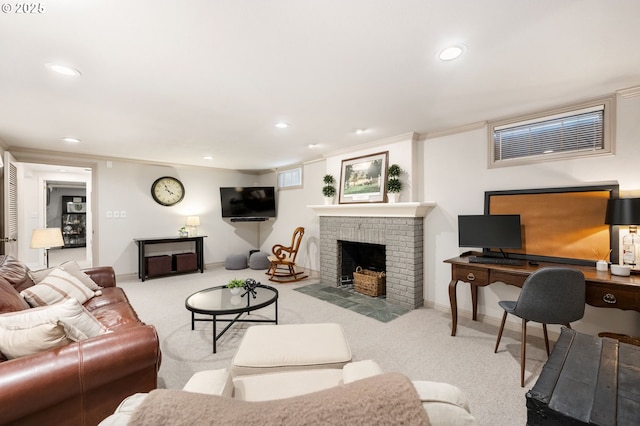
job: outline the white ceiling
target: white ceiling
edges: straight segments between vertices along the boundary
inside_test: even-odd
[[[313,159],[348,147],[411,132],[426,134],[482,121],[559,106],[604,95],[640,84],[640,56],[637,51],[640,38],[640,1],[636,0],[466,0],[191,0],[187,1],[147,0],[42,1],[43,13],[0,13],[0,139],[11,149],[47,150],[236,169],[269,169]],[[465,43],[468,51],[457,61],[443,62],[435,58],[439,50],[453,43]],[[53,74],[44,64],[58,61],[79,69],[83,75],[76,79]],[[67,135],[83,140],[75,145],[60,141]],[[284,130],[273,127],[280,120],[292,125]],[[354,134],[357,128],[369,129],[362,135]]]

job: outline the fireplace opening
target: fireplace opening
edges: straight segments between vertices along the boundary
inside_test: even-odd
[[[339,247],[339,252],[341,255],[341,271],[340,284],[353,284],[353,273],[358,266],[366,270],[377,272],[386,272],[386,245],[364,243],[345,241],[338,241]]]

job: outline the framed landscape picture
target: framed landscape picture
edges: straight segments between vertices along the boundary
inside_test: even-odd
[[[354,203],[386,202],[386,187],[388,160],[388,151],[344,160],[343,159],[340,182],[339,204]]]

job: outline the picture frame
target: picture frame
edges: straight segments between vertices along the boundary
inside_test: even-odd
[[[343,160],[341,169],[339,199],[339,204],[368,203],[385,203],[387,198],[386,190],[388,159],[388,151],[377,153]]]

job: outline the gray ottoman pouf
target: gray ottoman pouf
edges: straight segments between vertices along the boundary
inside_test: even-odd
[[[247,268],[247,254],[235,254],[233,255],[228,255],[225,260],[225,269],[230,270],[238,270]]]
[[[268,269],[270,265],[270,261],[268,259],[268,254],[264,252],[255,252],[250,255],[249,261],[249,267],[255,270],[264,269]]]

